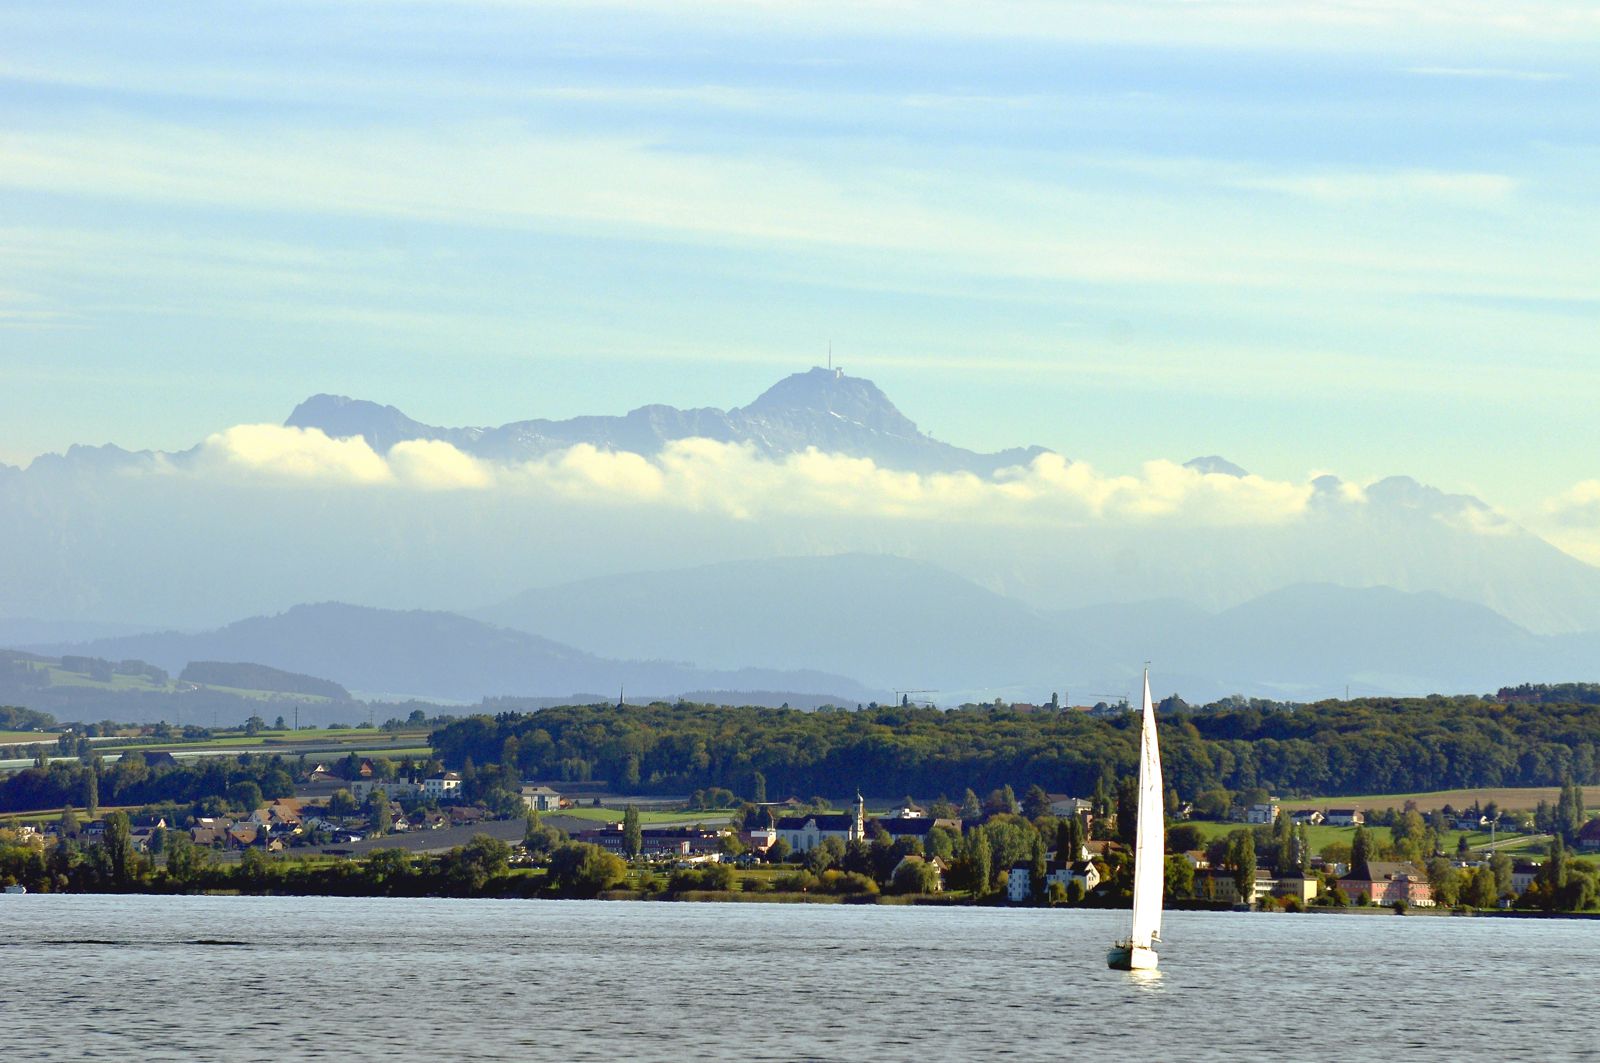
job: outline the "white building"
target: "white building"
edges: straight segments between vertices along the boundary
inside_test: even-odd
[[[548,812],[560,810],[562,803],[562,796],[551,788],[543,785],[523,785],[520,791],[523,802],[531,810],[539,812]]]
[[[1086,852],[1082,852],[1078,860],[1065,861],[1054,858],[1047,863],[1044,889],[1047,894],[1052,884],[1060,883],[1065,890],[1074,881],[1080,882],[1086,895],[1102,882],[1099,873],[1092,861],[1086,858]],[[1031,898],[1032,871],[1030,862],[1018,862],[1010,870],[1008,881],[1008,899],[1013,903],[1022,903]]]
[[[362,778],[350,782],[347,787],[358,802],[365,803],[372,791],[383,790],[389,798],[420,797],[440,802],[454,800],[459,797],[461,778],[457,772],[440,772],[423,779],[414,778],[385,780],[376,778]]]
[[[815,814],[800,816],[778,817],[775,828],[778,839],[785,842],[793,852],[808,852],[829,837],[837,838],[845,844],[866,838],[864,801],[859,794],[855,813]]]
[[[1280,812],[1280,806],[1275,802],[1270,801],[1264,803],[1252,804],[1246,811],[1245,821],[1250,824],[1274,824]]]

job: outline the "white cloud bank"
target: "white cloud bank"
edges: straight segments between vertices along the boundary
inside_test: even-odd
[[[1167,460],[1147,461],[1136,475],[1110,475],[1050,453],[988,478],[968,473],[921,474],[884,468],[869,459],[809,450],[773,461],[748,446],[698,438],[675,441],[653,458],[581,444],[522,464],[488,462],[441,441],[407,440],[380,455],[361,438],[333,439],[319,430],[243,424],[208,437],[189,467],[195,475],[253,476],[289,482],[426,491],[501,491],[602,505],[654,505],[748,520],[768,516],[825,515],[1015,525],[1175,519],[1213,526],[1281,522],[1303,514],[1315,490],[1310,484],[1202,473]]]
[[[1567,490],[1547,500],[1542,507],[1543,526],[1539,529],[1544,537],[1571,555],[1600,566],[1600,479],[1589,479],[1578,483]]]

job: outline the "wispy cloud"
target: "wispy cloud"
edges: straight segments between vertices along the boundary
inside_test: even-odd
[[[1488,80],[1502,80],[1536,82],[1560,81],[1569,79],[1570,75],[1557,72],[1506,68],[1472,67],[1424,66],[1404,68],[1404,72],[1418,76],[1448,78]]]
[[[1247,178],[1233,182],[1237,187],[1275,192],[1328,202],[1397,201],[1447,202],[1477,206],[1500,204],[1516,191],[1518,181],[1509,175],[1489,173],[1458,173],[1419,171],[1403,171],[1390,173],[1337,173]]]

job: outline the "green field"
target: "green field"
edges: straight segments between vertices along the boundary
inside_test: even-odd
[[[333,700],[325,696],[249,689],[207,684],[196,684],[170,679],[164,683],[158,683],[143,675],[113,674],[110,680],[99,680],[82,673],[67,670],[52,664],[35,662],[34,669],[48,674],[50,686],[79,687],[118,691],[147,691],[175,693],[182,689],[194,687],[266,702],[289,701],[305,704],[331,704]]]
[[[198,748],[224,750],[242,748],[281,747],[281,752],[294,754],[296,747],[339,748],[341,752],[347,747],[360,755],[420,755],[432,752],[425,743],[428,732],[424,730],[385,731],[381,729],[363,727],[346,729],[264,730],[251,737],[236,731],[220,731],[213,737],[189,741],[153,739],[112,747],[106,752],[194,750]],[[375,743],[389,741],[396,744],[395,748],[383,747]]]
[[[52,733],[33,731],[0,731],[0,745],[32,744],[43,743],[56,743],[58,736]]]
[[[1313,825],[1307,828],[1309,844],[1313,853],[1320,852],[1324,846],[1335,843],[1352,844],[1356,828]],[[1469,847],[1476,848],[1489,844],[1491,837],[1489,832],[1469,832],[1446,830],[1440,834],[1440,847],[1447,853],[1454,853],[1461,837],[1466,836]],[[1208,842],[1247,825],[1236,822],[1227,822],[1191,820],[1189,824],[1201,828]],[[1498,832],[1494,837],[1498,848],[1514,849],[1538,842],[1532,837]],[[1388,840],[1388,828],[1377,827],[1368,829],[1386,844]]]
[[[1527,788],[1494,788],[1460,789],[1422,793],[1385,794],[1336,797],[1317,797],[1281,800],[1279,804],[1286,811],[1309,808],[1358,807],[1367,811],[1388,808],[1403,809],[1408,802],[1414,802],[1418,810],[1424,813],[1450,805],[1457,810],[1470,807],[1475,801],[1481,806],[1493,801],[1503,810],[1533,810],[1541,799],[1553,805],[1559,799],[1559,786]],[[1586,806],[1593,807],[1600,802],[1600,786],[1586,786],[1584,790]]]

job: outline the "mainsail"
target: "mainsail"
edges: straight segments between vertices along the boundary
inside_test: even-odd
[[[1150,948],[1153,941],[1159,941],[1164,879],[1164,792],[1154,710],[1147,670],[1144,679],[1140,749],[1140,762],[1131,941],[1134,948]]]

